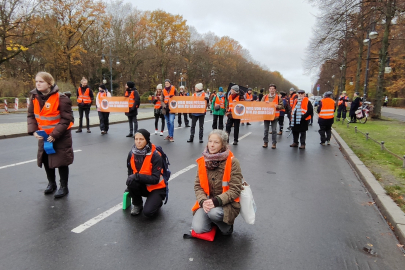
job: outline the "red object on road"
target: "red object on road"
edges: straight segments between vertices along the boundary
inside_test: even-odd
[[[214,241],[215,236],[217,228],[216,226],[213,226],[211,230],[212,231],[210,231],[206,233],[202,233],[200,234],[196,233],[193,229],[191,232],[192,237],[197,238],[208,241]]]

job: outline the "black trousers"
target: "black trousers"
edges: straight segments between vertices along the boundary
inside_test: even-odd
[[[182,117],[181,117],[183,114],[184,118],[184,122],[186,126],[189,125],[189,121],[187,113],[178,113],[178,125],[180,126],[182,123]]]
[[[330,141],[331,137],[331,131],[332,125],[320,125],[320,130],[318,131],[320,135],[321,141],[321,143],[325,143],[326,141]]]
[[[195,129],[197,121],[199,121],[199,139],[202,140],[203,138],[203,133],[204,123],[205,115],[198,116],[192,115],[192,123],[190,131],[190,135],[193,137],[194,137],[195,131]]]
[[[223,130],[224,126],[223,120],[224,116],[222,115],[213,115],[213,123],[212,128],[214,129],[218,129]]]
[[[128,118],[130,133],[131,134],[133,134],[137,132],[138,128],[138,126],[137,115],[132,115],[134,116],[127,116]]]
[[[230,135],[231,131],[232,125],[234,125],[234,142],[238,142],[239,132],[240,124],[241,120],[239,119],[228,118],[226,125],[226,132],[228,133],[228,137]]]
[[[281,113],[278,119],[278,122],[280,131],[283,131],[284,121],[284,116],[286,115],[281,115]]]
[[[340,119],[342,117],[344,120],[346,117],[346,115],[347,111],[346,106],[338,106],[337,115],[337,119]]]
[[[80,107],[79,105],[78,109],[79,113],[79,130],[82,130],[83,118],[83,112],[85,113],[86,121],[86,128],[89,129],[90,129],[90,124],[89,117],[90,107]]]
[[[110,113],[108,112],[100,112],[100,111],[98,112],[100,123],[100,130],[103,131],[108,131],[109,127],[109,117]]]
[[[161,189],[154,190],[151,192],[148,191],[145,184],[139,183],[132,184],[131,188],[127,188],[132,199],[132,204],[138,206],[143,204],[143,200],[142,197],[147,197],[145,204],[143,206],[143,214],[148,217],[153,216],[161,207],[165,198],[165,190]]]
[[[163,114],[159,114],[161,115],[155,115],[155,130],[158,130],[158,126],[159,120],[160,118],[162,123],[161,126],[161,132],[163,132],[165,127],[165,118]]]
[[[305,145],[306,139],[306,131],[301,132],[297,131],[292,131],[293,135],[293,142],[297,144],[298,144],[299,140],[301,144],[301,145]]]
[[[56,184],[56,179],[55,168],[49,168],[48,156],[49,155],[44,152],[42,158],[42,162],[43,162],[49,184]],[[66,187],[68,182],[69,173],[69,169],[68,166],[62,166],[58,168],[60,179],[60,184],[62,187]]]

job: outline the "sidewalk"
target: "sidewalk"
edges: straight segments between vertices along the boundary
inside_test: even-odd
[[[400,121],[405,122],[405,109],[401,108],[386,107],[382,107],[382,116]]]

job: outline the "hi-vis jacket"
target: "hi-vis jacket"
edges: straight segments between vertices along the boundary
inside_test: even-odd
[[[297,96],[296,92],[295,94],[294,92],[290,97],[290,106],[292,109],[295,100]]]
[[[175,94],[175,87],[173,86],[172,85],[169,93],[165,88],[163,89],[164,103],[168,104],[167,103],[169,102],[170,96],[174,96]]]
[[[322,107],[318,115],[319,118],[326,119],[330,119],[334,118],[335,106],[335,102],[333,99],[329,98],[325,98],[321,100]]]
[[[342,106],[346,107],[346,102],[350,101],[348,100],[350,99],[346,96],[341,95],[339,98],[338,106],[344,105]]]
[[[303,116],[306,112],[307,113],[308,108],[308,104],[309,100],[307,97],[304,97],[301,102],[301,112]],[[293,105],[291,114],[295,113],[294,112],[295,107],[298,101],[298,99],[295,99]],[[311,119],[311,115],[304,119],[307,120]]]
[[[271,102],[275,103],[276,105],[276,109],[275,118],[277,118],[280,116],[280,112],[282,110],[278,108],[283,107],[282,111],[283,109],[284,111],[284,107],[281,99],[277,93],[274,98]],[[265,95],[263,98],[264,103],[265,102],[269,102],[269,95]]]
[[[90,95],[90,89],[88,87],[86,88],[84,94],[82,87],[79,87],[78,90],[78,95],[79,95],[77,99],[77,103],[91,104],[92,102]]]
[[[235,100],[236,102],[239,101],[239,95],[234,99],[232,99],[232,95],[229,95],[229,99],[228,97],[229,102],[228,111],[231,112],[232,112],[233,109],[235,105],[235,101],[234,103]]]

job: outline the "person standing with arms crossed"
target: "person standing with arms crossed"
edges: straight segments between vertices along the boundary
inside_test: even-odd
[[[85,112],[87,133],[91,133],[90,129],[90,125],[89,114],[92,102],[94,100],[94,96],[92,91],[88,86],[88,82],[87,80],[84,76],[81,81],[81,84],[76,93],[79,115],[79,126],[76,132],[77,133],[81,133],[82,131],[83,117],[83,112]]]
[[[276,149],[277,139],[277,125],[278,119],[280,115],[280,110],[284,109],[283,102],[281,98],[277,94],[276,89],[276,85],[272,84],[270,84],[269,89],[269,94],[264,96],[262,100],[262,102],[271,103],[269,102],[275,103],[276,110],[275,114],[275,118],[272,120],[264,120],[264,136],[263,140],[264,140],[263,148],[267,148],[268,146],[268,141],[269,127],[271,123],[272,130],[271,135],[272,133],[272,149]]]
[[[339,98],[338,104],[337,117],[337,121],[340,121],[341,116],[344,120],[346,118],[347,108],[346,110],[347,103],[349,100],[349,99],[346,95],[346,91],[343,91],[341,96]]]
[[[135,83],[131,81],[130,81],[126,83],[125,88],[126,88],[125,97],[129,97],[129,101],[128,104],[129,108],[129,112],[125,113],[125,114],[128,118],[129,126],[130,130],[128,135],[125,137],[133,137],[136,132],[138,128],[137,115],[138,114],[137,109],[139,108],[140,104],[140,97],[138,92],[136,88],[135,87]]]

